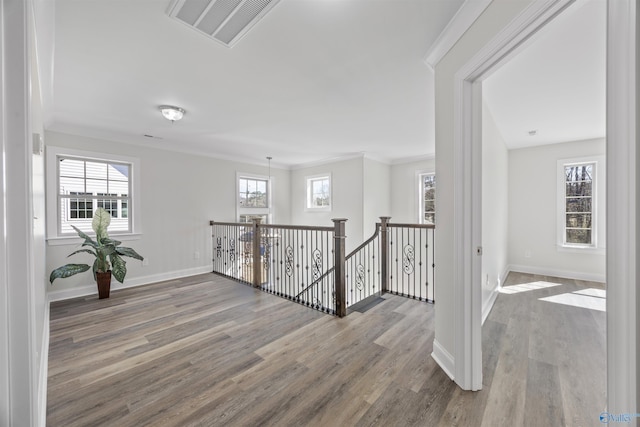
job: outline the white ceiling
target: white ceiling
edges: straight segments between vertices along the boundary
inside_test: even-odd
[[[538,145],[605,137],[606,83],[606,0],[579,0],[545,27],[513,58],[483,82],[483,94],[489,108],[508,147],[512,149]],[[536,136],[530,136],[529,131],[537,131]]]
[[[170,0],[56,0],[53,96],[45,114],[47,129],[101,137],[132,143],[263,163],[266,156],[273,156],[274,164],[289,166],[361,153],[387,161],[434,153],[434,121],[433,76],[422,59],[464,0],[282,0],[230,50],[165,15]],[[183,120],[172,124],[160,115],[158,105],[174,104],[188,111]]]
[[[230,50],[165,15],[171,0],[55,0],[53,91],[45,104],[46,129],[263,164],[272,155],[274,166],[288,167],[362,153],[387,162],[434,155],[434,104],[433,75],[422,59],[464,0],[282,0]],[[527,47],[483,83],[487,103],[509,148],[593,138],[604,136],[605,84],[605,0],[581,0],[544,29]],[[173,124],[162,117],[157,107],[162,104],[175,104],[187,110],[184,120]],[[536,129],[539,134],[531,138],[527,131]]]

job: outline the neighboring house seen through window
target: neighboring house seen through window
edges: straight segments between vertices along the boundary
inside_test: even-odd
[[[91,225],[94,211],[98,208],[103,208],[109,212],[112,218],[109,230],[113,232],[131,232],[131,226],[128,216],[131,168],[130,164],[63,156],[57,156],[58,206],[58,229],[60,235],[75,234],[72,225],[85,232],[92,232]]]

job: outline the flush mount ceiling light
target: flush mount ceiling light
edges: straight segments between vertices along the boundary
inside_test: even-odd
[[[185,113],[184,109],[179,107],[168,105],[163,105],[159,107],[159,108],[163,116],[167,119],[173,122],[182,119]]]

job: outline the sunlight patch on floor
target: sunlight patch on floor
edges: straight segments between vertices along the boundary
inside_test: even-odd
[[[541,298],[539,300],[583,308],[605,312],[606,310],[606,291],[601,289],[590,288],[584,290],[567,293]]]
[[[499,289],[499,293],[510,294],[515,294],[528,291],[532,291],[542,289],[558,286],[562,284],[540,281],[536,281],[538,282],[533,282],[503,287]]]

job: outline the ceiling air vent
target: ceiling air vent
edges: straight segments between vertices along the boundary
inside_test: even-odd
[[[271,9],[277,4],[279,0],[173,0],[167,12],[169,16],[210,37],[228,47],[232,47],[254,25]]]

